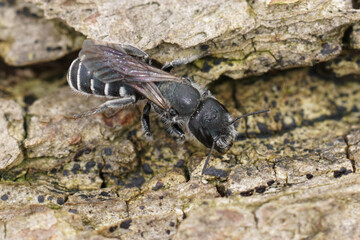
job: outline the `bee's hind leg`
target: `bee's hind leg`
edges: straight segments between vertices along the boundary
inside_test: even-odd
[[[126,97],[117,99],[110,100],[104,103],[97,107],[92,109],[89,111],[79,114],[74,115],[73,118],[80,118],[95,114],[100,113],[110,108],[115,109],[119,109],[134,103],[136,102],[136,97],[134,96],[130,96]]]
[[[151,64],[151,60],[148,54],[140,49],[136,47],[129,45],[122,45],[122,47],[126,52],[127,54],[144,59],[144,60],[150,64]]]
[[[194,61],[210,54],[210,51],[205,51],[205,52],[184,58],[176,59],[170,62],[166,62],[161,69],[166,69],[172,67],[183,65],[190,63]]]

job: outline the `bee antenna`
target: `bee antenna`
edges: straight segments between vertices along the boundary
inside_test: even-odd
[[[239,116],[232,120],[229,125],[232,125],[233,124],[240,119],[243,118],[253,115],[264,113],[271,111],[269,110],[271,109],[266,109],[264,110],[257,111],[250,113],[246,114],[241,116]]]
[[[214,139],[209,153],[206,160],[202,170],[202,172],[201,174],[202,176],[207,168],[208,163],[214,149],[215,145],[217,141],[220,137],[220,136]]]

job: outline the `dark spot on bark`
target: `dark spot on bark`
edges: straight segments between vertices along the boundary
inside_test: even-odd
[[[8,200],[8,196],[9,195],[5,194],[1,196],[1,200],[4,201]]]
[[[233,63],[231,62],[227,64],[229,65],[227,66],[233,66]]]
[[[208,73],[211,69],[213,67],[206,62],[204,62],[202,67],[201,70],[203,72]]]
[[[103,191],[99,194],[102,196],[106,197],[110,197],[110,194],[107,192]]]
[[[72,170],[71,170],[73,174],[77,174],[80,169],[80,165],[76,163],[76,164],[73,165]]]
[[[48,52],[57,51],[61,51],[62,50],[62,46],[52,47],[48,47],[50,46],[46,47],[46,51]]]
[[[220,62],[225,62],[226,60],[225,59],[217,58],[212,61],[214,65],[219,65],[222,63]]]
[[[333,118],[338,119],[339,119],[343,117],[346,111],[346,107],[342,106],[339,106],[335,104],[336,110],[336,112],[330,116]]]
[[[309,180],[313,178],[313,175],[311,174],[306,174],[306,178]]]
[[[28,94],[24,96],[24,102],[29,106],[33,104],[37,99],[37,97],[33,94]]]
[[[83,194],[79,195],[82,199],[88,199],[88,197],[89,196]]]
[[[334,171],[334,178],[339,178],[344,174],[340,171],[336,171],[338,170]]]
[[[254,191],[255,190],[250,190],[242,192],[241,191],[240,195],[245,197],[248,196],[252,196]]]
[[[277,102],[274,100],[271,101],[271,106],[274,108],[278,107],[277,106]]]
[[[105,148],[104,150],[104,154],[108,156],[112,155],[112,149],[110,148]]]
[[[269,134],[271,132],[267,127],[265,124],[258,122],[257,121],[257,126],[261,133],[262,134]]]
[[[209,49],[209,45],[204,44],[200,46],[200,49],[203,51],[205,51]]]
[[[84,151],[85,154],[90,154],[92,150],[89,148],[85,148]]]
[[[245,70],[244,73],[245,75],[250,74],[253,72],[249,69]]]
[[[54,197],[50,196],[48,198],[49,201],[53,200],[53,198]]]
[[[161,201],[164,197],[165,196],[159,196],[159,198]]]
[[[75,214],[77,214],[77,210],[75,209],[69,209],[68,212]]]
[[[128,220],[124,220],[124,221],[120,223],[120,228],[127,229],[129,228],[132,221],[131,219],[126,219]]]
[[[52,174],[56,174],[57,170],[54,168],[52,169],[51,169],[50,173]]]
[[[171,221],[169,224],[169,226],[174,227],[175,225],[175,223]]]
[[[8,4],[10,5],[14,5],[16,2],[16,0],[7,0]]]
[[[255,188],[255,191],[258,193],[264,193],[266,190],[266,186],[261,185],[261,186]]]
[[[45,199],[43,195],[39,195],[38,198],[37,198],[39,203],[43,203]]]
[[[204,174],[211,176],[219,177],[223,177],[223,178],[227,176],[227,172],[223,170],[219,169],[217,169],[213,166],[212,166],[208,168],[204,171]]]
[[[88,171],[92,168],[96,166],[96,162],[92,161],[88,162],[87,162],[85,166],[86,170],[88,170]]]
[[[322,45],[321,54],[323,55],[327,55],[331,54],[335,52],[339,49],[339,46],[335,46],[335,47],[332,46],[327,43],[323,43]]]
[[[164,187],[164,184],[162,182],[158,181],[154,187],[151,189],[154,191],[156,191]]]
[[[58,198],[57,199],[57,204],[62,205],[64,204],[64,199],[60,197]]]
[[[277,112],[274,117],[274,121],[277,122],[281,121],[281,113],[279,112]]]
[[[341,167],[339,171],[341,174],[342,175],[349,175],[347,174],[352,173],[352,171],[351,170],[347,170],[345,167]]]
[[[170,230],[166,230],[166,232],[168,235],[172,232]]]
[[[150,166],[150,165],[146,163],[142,165],[142,168],[145,174],[153,174],[154,172]]]
[[[64,176],[69,176],[70,174],[71,173],[67,170],[64,170],[63,173]]]
[[[75,154],[74,159],[74,161],[80,161],[79,158],[80,157],[83,155],[84,151],[85,150],[80,150]]]
[[[117,228],[117,226],[113,226],[109,228],[109,232],[114,232]]]
[[[130,180],[132,181],[124,186],[127,188],[138,187],[143,186],[141,185],[145,183],[145,181],[144,177],[140,176],[138,177],[134,177]]]
[[[183,168],[185,163],[185,160],[184,159],[180,159],[174,166],[177,168]]]
[[[145,206],[140,206],[138,207],[142,210],[144,210]]]
[[[98,169],[102,169],[103,165],[103,164],[99,162],[98,164],[97,162],[97,165]]]
[[[269,187],[275,183],[275,181],[273,180],[269,180],[267,183],[267,184]]]

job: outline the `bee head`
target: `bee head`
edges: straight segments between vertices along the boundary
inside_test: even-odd
[[[201,102],[197,109],[191,117],[188,125],[191,132],[201,143],[210,148],[215,143],[214,147],[218,152],[223,152],[230,148],[232,144],[232,140],[235,133],[235,130],[233,124],[231,124],[232,119],[230,114],[225,107],[214,98],[208,98]]]
[[[236,133],[234,125],[239,119],[252,115],[268,112],[270,110],[268,109],[254,112],[237,117],[233,119],[230,114],[224,106],[215,99],[211,98],[208,98],[201,102],[198,108],[191,117],[189,123],[189,129],[194,136],[203,144],[207,147],[211,148],[203,168],[202,175],[205,171],[212,152],[214,149],[220,152],[224,152],[229,149],[232,145],[234,137]]]

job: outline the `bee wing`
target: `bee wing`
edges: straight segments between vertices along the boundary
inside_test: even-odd
[[[170,109],[171,107],[169,103],[163,96],[156,85],[152,82],[144,82],[146,83],[139,84],[129,83],[128,85],[132,87],[142,95],[157,105],[161,108],[165,110]]]
[[[186,82],[183,78],[173,75],[162,70],[151,66],[140,60],[131,56],[118,44],[98,44],[88,38],[83,44],[82,49],[79,54],[80,61],[84,64],[87,69],[92,72],[93,76],[103,82],[108,83],[120,81],[132,87],[142,95],[163,109],[166,110],[170,108],[170,104],[168,102],[162,95],[155,83],[156,82],[177,82],[182,83]]]
[[[79,54],[79,58],[86,68],[92,72],[94,76],[104,83],[108,83],[117,81],[130,82],[165,82],[170,81],[183,83],[185,81],[180,77],[173,75],[162,70],[151,66],[142,61],[127,54],[120,44],[113,44],[105,43],[105,45],[97,44],[88,38],[83,44],[82,49]]]

